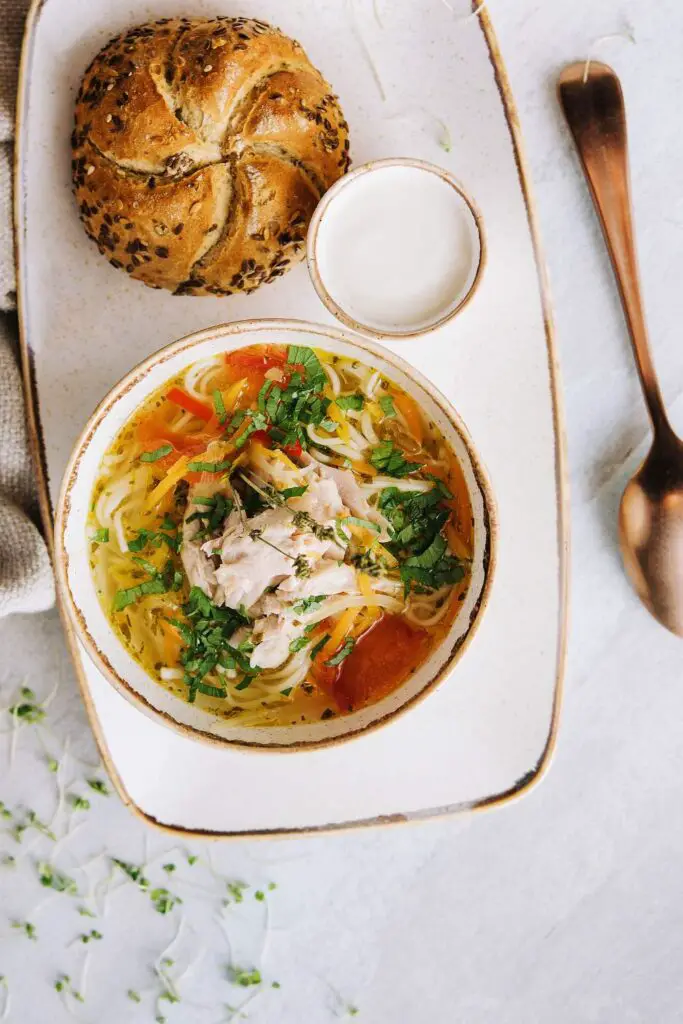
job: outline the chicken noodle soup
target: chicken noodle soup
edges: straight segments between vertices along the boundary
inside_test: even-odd
[[[151,396],[123,428],[102,461],[88,525],[93,577],[103,608],[123,644],[153,678],[174,693],[220,716],[238,717],[241,725],[287,725],[349,713],[385,697],[409,677],[444,637],[469,586],[473,538],[472,510],[461,466],[442,436],[407,393],[366,363],[299,346],[252,346],[195,364]]]

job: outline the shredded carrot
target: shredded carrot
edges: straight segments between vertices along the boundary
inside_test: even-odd
[[[163,635],[163,653],[165,662],[168,668],[177,665],[182,645],[182,640],[176,628],[171,625],[168,621],[162,619],[161,624]]]
[[[161,500],[183,477],[187,471],[188,465],[190,458],[182,455],[168,473],[147,496],[143,506],[143,511],[147,512],[157,505]]]
[[[182,389],[174,386],[166,394],[167,399],[192,415],[208,423],[214,417],[214,413],[211,407],[206,403],[199,400]]]
[[[424,438],[423,431],[422,415],[416,402],[409,396],[402,392],[393,392],[392,396],[395,405],[404,418],[407,426],[410,432],[421,447]]]

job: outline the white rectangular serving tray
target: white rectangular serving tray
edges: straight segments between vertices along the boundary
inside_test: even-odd
[[[436,334],[390,345],[434,381],[462,414],[491,478],[498,504],[499,549],[491,597],[478,633],[451,678],[409,713],[371,735],[329,748],[297,754],[255,753],[203,745],[150,720],[113,690],[66,630],[83,697],[105,763],[122,798],[144,818],[173,831],[215,836],[293,833],[425,818],[504,801],[540,778],[555,742],[565,650],[568,546],[562,427],[550,313],[514,106],[487,13],[441,0],[213,0],[160,0],[134,5],[124,0],[34,0],[27,26],[19,89],[15,199],[22,353],[45,527],[51,536],[52,508],[72,445],[93,408],[115,382],[139,360],[181,335],[212,324],[257,317],[289,317],[328,322],[303,265],[252,296],[194,299],[151,290],[111,268],[84,235],[71,194],[69,140],[74,99],[82,72],[94,53],[116,32],[133,24],[182,13],[245,15],[272,21],[298,40],[338,93],[350,125],[353,164],[396,154],[439,162],[459,178],[482,210],[489,259],[480,288],[466,310]]]

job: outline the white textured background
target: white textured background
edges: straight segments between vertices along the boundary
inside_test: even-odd
[[[644,290],[655,354],[674,422],[683,430],[683,287],[683,147],[680,112],[683,41],[682,0],[488,0],[519,110],[551,279],[566,407],[572,494],[573,562],[572,627],[564,709],[556,758],[545,782],[520,803],[468,819],[305,840],[213,845],[215,871],[260,885],[279,884],[268,897],[270,925],[251,891],[226,917],[234,963],[260,963],[265,933],[264,990],[244,1011],[254,1023],[317,1024],[343,1016],[350,1002],[370,1024],[670,1024],[683,1020],[683,888],[680,875],[683,850],[683,644],[659,628],[638,605],[621,574],[614,535],[619,494],[647,439],[647,426],[608,264],[553,93],[557,71],[565,61],[589,55],[611,62],[622,76],[629,116],[634,199]],[[19,1024],[59,1024],[70,1019],[51,986],[61,970],[79,984],[86,946],[67,946],[87,925],[105,934],[90,957],[85,1004],[74,1011],[85,1024],[154,1021],[153,990],[138,1007],[126,999],[127,988],[155,990],[148,968],[184,920],[175,972],[206,950],[181,986],[182,1003],[162,1010],[169,1024],[218,1024],[250,990],[234,990],[224,978],[231,951],[214,919],[224,884],[201,862],[190,868],[172,840],[147,830],[111,797],[90,794],[92,809],[75,816],[86,823],[68,837],[60,862],[86,893],[89,884],[78,865],[103,851],[134,861],[157,858],[148,873],[157,880],[166,861],[179,865],[168,886],[183,897],[182,913],[160,918],[132,885],[113,891],[99,924],[76,915],[71,898],[58,894],[44,907],[32,860],[50,851],[50,841],[27,832],[21,846],[0,835],[0,847],[23,861],[15,870],[0,867],[0,972],[8,979],[11,1001],[8,1019]],[[40,696],[48,693],[57,675],[63,680],[43,738],[56,754],[68,734],[84,757],[94,758],[55,616],[9,620],[0,626],[0,705],[9,705],[23,675]],[[34,729],[21,731],[10,773],[10,735],[0,736],[0,798],[12,807],[23,802],[49,820],[55,801],[55,778],[48,773]],[[64,767],[69,789],[84,793],[84,766],[71,758]],[[12,918],[35,920],[39,940],[32,942],[9,926]],[[108,873],[102,859],[85,870],[94,883]],[[598,41],[627,28],[636,38]],[[204,862],[207,847],[192,845]]]

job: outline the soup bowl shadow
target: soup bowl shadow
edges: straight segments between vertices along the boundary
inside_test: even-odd
[[[123,697],[154,719],[200,741],[258,751],[285,752],[302,751],[348,740],[387,724],[422,700],[451,674],[472,638],[486,608],[495,566],[497,531],[495,504],[489,480],[463,422],[447,399],[412,366],[382,346],[331,327],[292,320],[253,320],[211,327],[179,339],[140,363],[116,384],[94,411],[75,445],[64,476],[57,508],[55,531],[55,566],[60,599],[82,645],[97,668]],[[90,567],[91,550],[87,527],[93,489],[103,457],[118,434],[147,398],[193,363],[256,344],[305,345],[371,365],[415,399],[455,453],[463,471],[472,507],[474,543],[470,584],[460,608],[447,633],[411,675],[388,696],[354,712],[318,721],[283,725],[239,726],[239,719],[230,719],[188,702],[156,682],[123,645],[113,629],[98,599]]]

